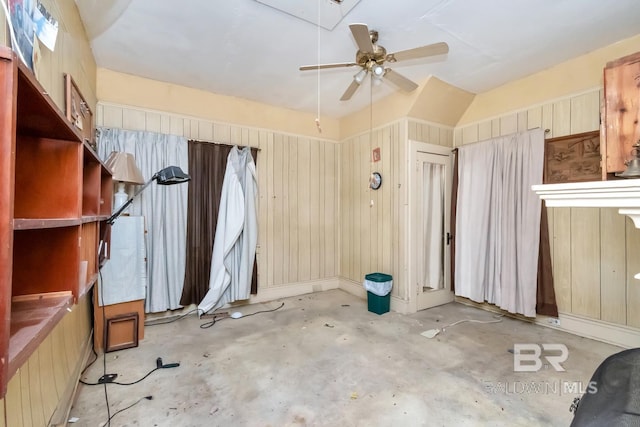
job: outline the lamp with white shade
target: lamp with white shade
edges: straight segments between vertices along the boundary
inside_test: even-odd
[[[113,181],[117,182],[117,191],[114,196],[113,212],[115,212],[126,203],[129,197],[125,190],[126,183],[133,184],[144,184],[145,182],[140,171],[136,165],[134,157],[132,154],[125,152],[118,152],[114,151],[110,155],[106,162],[106,164],[112,172]]]

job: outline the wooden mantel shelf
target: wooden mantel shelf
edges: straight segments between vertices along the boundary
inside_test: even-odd
[[[553,184],[533,185],[532,189],[545,203],[549,207],[601,207],[618,208],[619,214],[626,215],[632,219],[636,228],[640,229],[640,179],[630,179],[626,180],[599,181],[561,184]],[[640,280],[640,272],[633,277]]]

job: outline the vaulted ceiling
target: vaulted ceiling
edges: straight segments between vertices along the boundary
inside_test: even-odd
[[[392,65],[393,70],[420,84],[431,75],[467,91],[479,93],[636,34],[640,31],[640,0],[403,0],[399,1],[367,0],[303,0],[271,0],[276,7],[264,4],[265,0],[184,0],[76,0],[89,37],[98,66],[121,72],[288,108],[337,118],[366,107],[371,99],[376,100],[400,89],[389,81],[374,86],[365,81],[348,102],[339,99],[358,70],[358,66],[314,71],[299,71],[301,65],[355,61],[357,46],[349,27],[350,23],[366,23],[369,28],[379,32],[379,44],[392,52],[443,41],[449,45],[449,53],[427,59],[403,61]],[[300,6],[287,11],[276,9],[291,4]]]

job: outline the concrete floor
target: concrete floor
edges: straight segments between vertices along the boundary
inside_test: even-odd
[[[170,324],[145,327],[145,338],[137,348],[107,353],[106,364],[107,373],[117,373],[119,382],[134,382],[155,367],[157,357],[162,357],[164,363],[181,362],[178,368],[157,370],[141,383],[131,386],[107,385],[111,414],[147,395],[154,396],[113,417],[111,426],[463,426],[567,426],[572,418],[569,407],[573,399],[581,393],[572,383],[582,382],[584,390],[596,367],[608,356],[622,350],[617,347],[509,318],[494,324],[461,323],[430,340],[419,334],[426,330],[441,327],[462,319],[495,320],[492,313],[455,303],[408,315],[389,313],[380,316],[367,311],[367,303],[339,289],[240,308],[244,314],[285,305],[280,310],[239,319],[224,319],[208,330],[199,328],[203,321],[192,315]],[[512,348],[515,343],[563,343],[569,348],[569,359],[562,364],[566,372],[557,372],[547,364],[538,372],[514,372]],[[103,386],[80,386],[71,415],[79,418],[76,426],[101,426],[107,418]],[[84,373],[83,380],[95,382],[102,374],[101,358]]]

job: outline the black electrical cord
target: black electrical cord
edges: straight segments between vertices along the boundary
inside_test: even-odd
[[[160,369],[172,368],[180,365],[176,363],[172,363],[166,365],[160,366],[153,369],[146,374],[141,378],[135,381],[128,383],[123,383],[115,381],[108,381],[102,382],[90,383],[80,380],[80,383],[90,386],[94,386],[104,384],[113,384],[125,386],[133,385],[139,383],[145,379],[154,372]]]
[[[105,425],[110,425],[110,421],[117,415],[122,412],[131,408],[136,405],[144,399],[151,400],[153,399],[153,396],[149,395],[149,396],[142,397],[132,404],[124,408],[119,410],[112,415],[110,415],[106,423],[102,424]]]
[[[162,321],[146,323],[145,326],[146,327],[159,325],[172,323],[182,319],[187,316],[199,310],[198,308],[192,310],[187,313],[166,321]]]
[[[100,282],[98,285],[100,289],[100,299],[99,304],[102,303],[102,327],[104,328],[106,324],[106,316],[104,300],[103,291],[103,279],[100,267],[99,272]],[[105,381],[104,386],[104,390],[105,400],[107,411],[107,427],[110,427],[110,422],[111,418],[110,407],[108,397],[107,384]],[[103,350],[103,378],[106,378],[106,352],[104,347]],[[103,341],[103,347],[106,345]],[[97,354],[96,357],[97,360]]]
[[[274,312],[280,309],[284,306],[284,302],[282,302],[280,306],[274,309],[267,310],[263,310],[248,314],[244,315],[238,319],[251,316],[262,313]],[[217,323],[217,321],[226,319],[229,317],[222,317],[219,319],[215,317],[214,316],[213,320],[202,324],[200,326],[201,329],[205,329],[209,328],[213,326]]]

